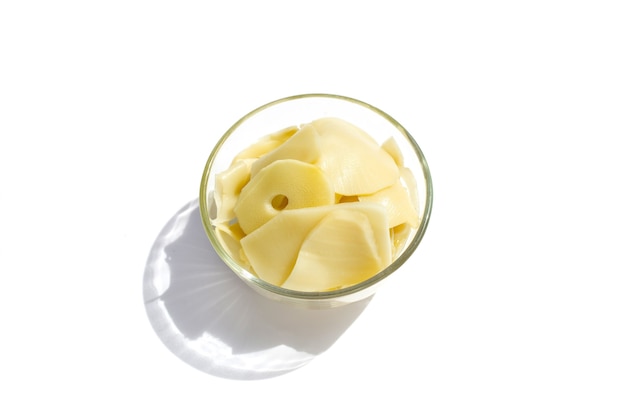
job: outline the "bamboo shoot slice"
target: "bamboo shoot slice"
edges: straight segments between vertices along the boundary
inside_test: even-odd
[[[249,159],[251,158],[256,159],[275,149],[281,145],[298,131],[297,126],[291,126],[267,135],[263,137],[237,154],[233,160],[232,164],[242,159]]]
[[[382,262],[378,253],[373,227],[378,226],[370,224],[368,217],[364,214],[338,209],[330,212],[319,222],[307,236],[301,247],[293,270],[282,286],[288,289],[311,292],[331,290],[350,286],[362,281],[374,275],[386,266]]]
[[[262,156],[251,165],[251,176],[254,176],[263,168],[278,160],[292,159],[314,164],[319,159],[320,153],[320,149],[319,136],[316,130],[310,125],[303,125],[301,129],[278,147]]]
[[[325,118],[316,120],[311,123],[319,133],[322,152],[317,163],[327,174],[332,181],[336,192],[343,195],[352,195],[371,194],[394,183],[399,176],[398,168],[393,158],[379,146],[373,138],[360,129],[343,120],[335,118]]]
[[[391,186],[383,189],[373,194],[358,196],[361,201],[376,203],[381,204],[387,211],[389,218],[389,226],[394,227],[403,223],[408,223],[413,227],[417,227],[418,221],[418,215],[409,195],[409,192],[405,189],[400,180],[398,180]]]
[[[356,202],[283,211],[262,226],[241,239],[240,243],[247,259],[254,270],[260,278],[274,285],[281,286],[290,275],[298,257],[302,245],[309,233],[328,213],[339,210],[354,216],[365,215],[366,222],[373,229],[373,237],[376,244],[376,256],[384,266],[391,264],[391,246],[386,211],[379,205],[370,203]]]
[[[234,212],[243,231],[248,235],[283,210],[291,210],[301,208],[333,204],[335,195],[331,182],[321,169],[314,165],[295,160],[277,160],[258,172],[242,190],[234,208]]]

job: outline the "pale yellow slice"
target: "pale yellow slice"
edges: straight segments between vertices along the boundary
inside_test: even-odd
[[[232,164],[242,159],[258,158],[273,150],[281,145],[298,131],[298,127],[294,126],[291,126],[267,135],[263,137],[237,154],[233,159]]]
[[[394,259],[398,257],[403,250],[405,246],[407,241],[410,236],[412,229],[407,223],[403,223],[390,229],[390,235],[392,251],[392,255]]]
[[[234,163],[226,170],[216,175],[215,182],[215,189],[214,196],[217,212],[214,221],[219,223],[229,221],[235,217],[234,210],[237,201],[242,188],[246,185],[250,178],[250,167],[252,163],[253,159],[243,159]]]
[[[380,147],[391,156],[398,167],[402,167],[404,164],[404,158],[398,144],[393,137],[389,137]]]
[[[401,178],[405,185],[410,200],[413,206],[417,210],[419,211],[420,205],[417,182],[413,173],[408,167],[401,167],[400,172]]]
[[[331,210],[333,206],[319,206],[321,207],[306,208],[294,210],[285,210],[240,240],[240,244],[248,260],[260,278],[274,285],[279,286],[286,280],[292,269],[303,241],[312,228]]]
[[[247,185],[242,189],[234,209],[235,214],[242,229],[247,235],[268,221],[281,211],[309,207],[333,204],[335,196],[330,180],[320,168],[314,165],[299,161],[287,159],[275,161],[263,169],[249,181]]]
[[[293,270],[282,286],[288,289],[307,292],[332,290],[350,286],[371,277],[384,268],[378,252],[376,239],[373,227],[381,227],[385,229],[385,225],[372,225],[367,215],[351,210],[336,209],[330,212],[319,222],[307,236],[301,247]]]
[[[215,230],[217,238],[226,252],[231,256],[231,258],[244,267],[250,269],[249,261],[247,259],[242,249],[240,241],[245,235],[237,223],[230,225],[223,223],[215,225]]]
[[[367,222],[372,229],[376,247],[377,257],[383,265],[388,265],[391,261],[391,246],[386,211],[380,205],[359,202],[336,205],[330,205],[283,211],[253,232],[242,238],[240,242],[247,259],[260,278],[280,287],[290,274],[295,264],[302,245],[309,232],[329,213],[335,210],[342,210],[356,216],[365,215]]]
[[[359,196],[359,201],[377,203],[385,207],[389,218],[389,226],[394,227],[403,223],[407,223],[414,227],[418,225],[418,214],[409,196],[408,192],[404,187],[399,179],[394,184],[373,194]]]
[[[322,118],[312,122],[320,137],[320,144],[322,151],[317,165],[321,167],[332,180],[336,193],[344,195],[351,195],[370,194],[393,184],[399,176],[398,168],[393,158],[377,144],[375,140],[361,129],[343,120],[335,118]]]
[[[251,176],[254,176],[263,168],[278,160],[292,159],[314,164],[319,159],[320,153],[320,147],[319,136],[316,130],[310,125],[302,125],[304,126],[278,147],[262,156],[251,165]]]

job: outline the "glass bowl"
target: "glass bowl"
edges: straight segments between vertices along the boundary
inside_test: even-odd
[[[395,119],[378,108],[356,99],[332,94],[304,94],[276,100],[254,109],[236,122],[219,140],[210,154],[202,176],[199,201],[201,218],[208,237],[219,257],[246,283],[259,293],[272,299],[311,308],[329,308],[362,300],[374,294],[379,285],[390,275],[400,268],[414,252],[425,234],[431,211],[433,195],[430,172],[425,158],[419,146],[409,132]],[[404,159],[403,165],[411,170],[415,179],[416,197],[414,201],[418,215],[418,225],[410,230],[403,248],[397,252],[390,265],[364,281],[346,288],[319,292],[296,291],[273,285],[257,277],[238,262],[219,237],[213,222],[216,212],[214,193],[217,175],[229,168],[234,157],[240,152],[265,136],[291,126],[297,126],[323,117],[334,117],[342,119],[362,129],[380,143],[393,136]]]

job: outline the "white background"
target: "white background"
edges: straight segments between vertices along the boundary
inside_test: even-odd
[[[275,415],[566,416],[626,416],[626,207],[624,145],[626,138],[626,14],[621,1],[439,1],[435,2],[365,1],[101,1],[8,1],[0,4],[0,246],[1,274],[0,415],[243,415],[262,412]],[[385,284],[363,312],[332,346],[301,368],[277,377],[251,381],[226,378],[199,371],[171,353],[152,329],[142,298],[142,281],[149,251],[166,222],[183,206],[197,197],[201,172],[214,143],[231,124],[252,108],[283,96],[312,92],[338,93],[370,102],[394,116],[417,138],[434,174],[435,201],[429,230],[412,260]]]

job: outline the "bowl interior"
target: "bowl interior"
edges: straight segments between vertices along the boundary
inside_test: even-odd
[[[404,263],[415,250],[424,235],[429,218],[432,204],[432,184],[429,170],[425,157],[413,137],[393,118],[379,109],[361,101],[347,97],[325,94],[307,94],[284,98],[264,105],[245,115],[230,128],[217,143],[207,161],[201,182],[200,197],[200,208],[203,224],[209,238],[217,253],[236,274],[258,291],[267,296],[289,301],[325,300],[326,304],[334,302],[340,303],[356,301],[372,294],[378,283]],[[338,290],[322,292],[304,292],[289,290],[269,284],[255,276],[238,264],[222,246],[211,223],[214,213],[213,191],[215,184],[215,176],[229,167],[234,157],[242,150],[266,135],[290,126],[297,126],[323,117],[337,117],[356,125],[368,133],[380,144],[392,136],[396,140],[404,159],[404,165],[412,171],[416,181],[417,209],[419,216],[419,226],[412,230],[402,251],[388,267],[374,276],[356,285]]]

